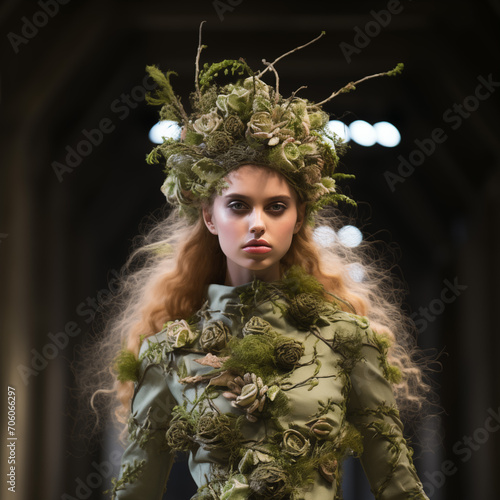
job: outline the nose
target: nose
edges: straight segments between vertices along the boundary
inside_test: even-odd
[[[254,209],[251,214],[250,227],[250,231],[256,239],[260,238],[265,232],[266,228],[265,227],[264,219],[262,210]]]

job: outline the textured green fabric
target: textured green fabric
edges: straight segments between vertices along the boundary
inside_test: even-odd
[[[293,294],[279,286],[256,281],[239,287],[212,284],[208,287],[207,304],[188,322],[168,322],[162,332],[146,340],[141,347],[141,369],[133,400],[130,424],[130,443],[124,454],[122,476],[116,481],[115,498],[160,500],[174,456],[173,449],[190,451],[189,466],[194,479],[200,488],[196,498],[219,498],[223,500],[274,498],[321,500],[341,498],[340,486],[343,457],[352,454],[359,455],[375,497],[383,500],[426,499],[411,459],[411,450],[405,442],[391,387],[386,356],[387,342],[372,331],[366,318],[343,312],[313,293]],[[251,391],[257,391],[256,401]]]

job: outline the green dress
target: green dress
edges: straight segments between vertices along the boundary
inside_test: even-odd
[[[121,474],[114,482],[113,499],[161,500],[176,451],[189,451],[189,469],[199,489],[195,499],[286,499],[329,500],[341,498],[340,484],[343,458],[353,454],[359,456],[375,497],[384,500],[427,499],[411,459],[411,450],[405,441],[391,386],[398,379],[399,371],[387,363],[388,340],[371,329],[366,318],[341,311],[334,302],[325,301],[319,283],[303,273],[291,271],[280,282],[266,283],[257,281],[236,287],[213,284],[208,287],[207,300],[201,310],[187,320],[169,321],[158,334],[144,341],[141,348],[129,423],[129,444],[123,455]]]

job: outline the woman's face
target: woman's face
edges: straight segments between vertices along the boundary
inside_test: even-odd
[[[245,165],[227,174],[226,179],[229,187],[216,197],[212,207],[203,209],[204,221],[209,231],[218,237],[221,248],[227,258],[227,268],[225,284],[235,286],[247,283],[255,278],[265,281],[273,281],[280,278],[279,263],[290,247],[293,236],[301,227],[304,215],[304,205],[299,208],[296,194],[282,175],[268,168],[252,165]]]

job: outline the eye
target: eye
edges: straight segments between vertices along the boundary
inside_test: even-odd
[[[228,204],[228,208],[235,211],[242,211],[246,209],[246,207],[242,202],[238,201],[233,201]]]
[[[276,202],[278,203],[271,203],[273,204],[269,205],[268,210],[273,213],[280,213],[284,212],[287,208],[287,207],[284,203],[280,202]]]

